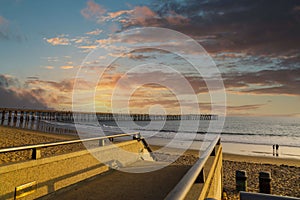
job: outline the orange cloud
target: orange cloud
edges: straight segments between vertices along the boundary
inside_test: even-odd
[[[45,40],[50,44],[54,46],[59,45],[69,45],[70,43],[69,39],[64,37],[57,37],[53,38],[46,39],[45,37]]]
[[[129,18],[125,21],[123,21],[127,26],[130,25],[140,25],[145,26],[150,25],[154,25],[158,23],[158,17],[157,13],[156,13],[146,6],[136,6],[132,11],[130,14]]]
[[[47,66],[43,67],[50,70],[55,68],[52,66]]]
[[[103,30],[97,29],[96,30],[85,33],[88,35],[98,35],[103,32]]]
[[[80,46],[77,48],[84,49],[94,49],[98,47],[95,45],[86,45],[84,46]]]
[[[108,13],[108,16],[111,18],[116,18],[120,16],[125,14],[129,14],[133,12],[132,10],[119,10],[121,11],[112,12]]]
[[[69,69],[73,69],[74,67],[75,66],[68,65],[66,66],[61,66],[60,68],[65,70]]]

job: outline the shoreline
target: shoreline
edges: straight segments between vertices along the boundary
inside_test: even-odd
[[[273,160],[278,160],[278,162],[283,162],[280,160],[289,159],[291,163],[295,163],[300,162],[300,148],[296,147],[280,146],[278,157],[273,155],[272,145],[252,144],[236,143],[222,142],[223,150],[223,154],[231,158],[238,156],[250,157],[251,158],[255,157],[267,160],[272,163],[276,161]],[[26,129],[15,127],[4,126],[0,126],[0,136],[3,129],[10,132],[14,130],[17,132],[22,132],[27,134],[34,135],[40,137],[40,139],[32,141],[27,144],[43,143],[47,142],[67,140],[78,139],[78,136],[69,134],[57,133],[48,133],[30,129]],[[157,146],[164,147],[170,141],[163,138],[146,138],[147,142],[152,146]],[[188,151],[194,151],[198,152],[201,148],[202,142],[194,141],[190,146]],[[11,146],[19,146],[26,145],[26,143],[20,143],[20,141],[15,142],[11,142],[12,144]],[[6,145],[1,144],[3,142],[3,138],[0,143],[0,148],[10,147],[6,140]],[[180,149],[180,145],[169,148]]]
[[[255,156],[267,158],[275,158],[273,159],[288,158],[298,160],[300,161],[300,149],[299,147],[281,146],[279,148],[277,156],[275,151],[274,153],[272,145],[252,144],[236,143],[232,143],[222,142],[223,147],[223,151],[224,153],[241,155],[248,156]]]
[[[268,164],[280,166],[281,165],[289,166],[298,167],[300,168],[300,162],[298,159],[290,158],[270,157],[263,156],[245,155],[241,154],[227,153],[223,151],[223,161],[243,162],[259,164]],[[199,151],[191,149],[189,149],[184,152],[185,155],[191,155],[195,157],[199,157]],[[163,152],[170,154],[176,154],[177,151],[176,148],[168,148]],[[152,145],[150,145],[151,149],[159,153],[162,146]]]
[[[300,161],[300,148],[298,147],[282,146],[279,147],[278,155],[277,157],[275,153],[273,156],[273,152],[272,145],[255,144],[233,143],[227,142],[223,142],[221,138],[221,142],[223,147],[223,153],[240,155],[249,156],[255,156],[267,158],[275,158],[273,159],[281,158],[285,158],[294,159]],[[165,146],[171,141],[163,138],[146,138],[147,142],[151,145],[156,146]],[[197,151],[203,148],[202,147],[203,142],[196,141],[192,141],[190,146],[189,149]],[[180,148],[180,146],[183,141],[177,141],[179,142],[175,144],[177,145],[170,148]]]

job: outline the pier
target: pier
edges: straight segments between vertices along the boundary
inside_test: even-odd
[[[9,123],[18,121],[22,123],[25,121],[46,120],[50,121],[67,122],[85,122],[106,121],[151,121],[180,120],[218,120],[218,115],[210,114],[203,114],[195,115],[197,114],[183,115],[160,115],[138,114],[133,114],[111,113],[99,113],[77,112],[67,111],[45,110],[18,109],[6,108],[0,108],[0,118],[2,123],[7,120]]]

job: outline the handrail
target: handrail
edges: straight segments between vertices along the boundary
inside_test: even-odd
[[[0,149],[0,153],[4,153],[17,151],[34,149],[43,148],[47,147],[63,145],[68,144],[72,144],[77,143],[90,141],[107,139],[114,138],[129,136],[136,136],[136,138],[140,138],[140,134],[139,132],[136,132],[132,133],[128,133],[115,135],[105,136],[93,138],[82,139],[65,141],[52,143],[39,144],[35,145],[22,146],[16,147],[12,147],[8,148]]]
[[[169,193],[165,199],[168,200],[174,200],[172,199],[180,200],[185,198],[195,182],[203,168],[209,157],[212,153],[214,150],[215,146],[219,143],[220,139],[220,137],[216,137],[212,142],[207,149],[200,157],[197,161],[185,175],[170,193]]]

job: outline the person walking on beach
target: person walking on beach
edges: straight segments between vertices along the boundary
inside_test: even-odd
[[[273,156],[275,156],[275,144],[271,145],[273,146]]]

